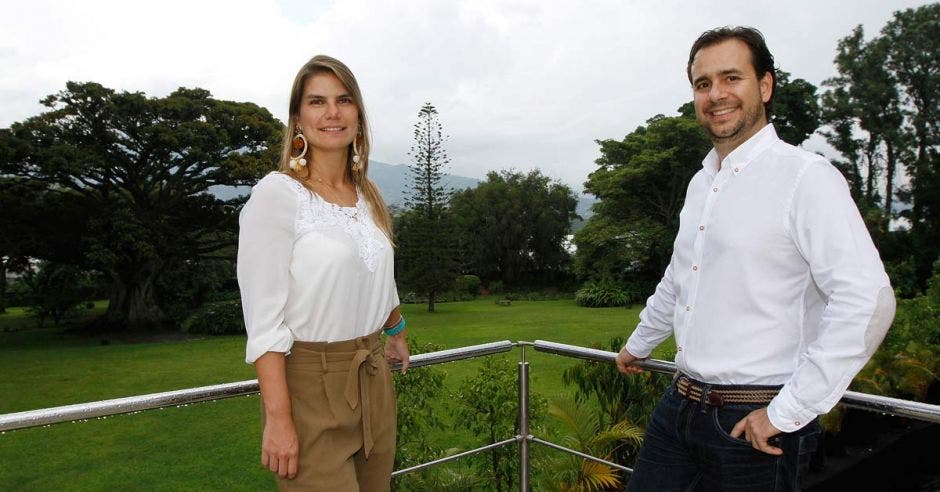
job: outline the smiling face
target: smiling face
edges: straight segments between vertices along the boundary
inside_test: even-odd
[[[298,121],[309,144],[314,152],[333,152],[347,150],[357,134],[359,125],[359,111],[354,99],[342,82],[333,73],[322,72],[309,76],[304,85],[300,105]]]
[[[699,50],[691,66],[691,71],[696,117],[711,139],[721,157],[725,156],[760,130],[767,122],[764,105],[771,97],[773,81],[770,72],[758,79],[752,62],[750,49],[744,42],[732,38]]]

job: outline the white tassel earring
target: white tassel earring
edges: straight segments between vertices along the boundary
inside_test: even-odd
[[[359,143],[361,132],[361,128],[360,128],[354,140],[353,145],[352,170],[357,173],[361,171],[363,166],[361,162],[361,158],[360,154]]]
[[[306,154],[307,154],[308,146],[306,138],[305,138],[299,125],[296,126],[296,132],[291,145],[293,151],[300,151],[299,155],[295,157],[292,155],[289,161],[289,166],[292,170],[297,171],[307,165]]]

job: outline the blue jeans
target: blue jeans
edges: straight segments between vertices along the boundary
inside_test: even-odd
[[[628,482],[627,491],[794,491],[800,489],[800,478],[807,470],[810,458],[815,451],[820,428],[817,418],[796,432],[780,434],[771,439],[769,443],[783,449],[783,456],[773,456],[754,449],[747,440],[731,437],[730,432],[734,425],[752,411],[765,406],[758,404],[730,404],[716,407],[689,400],[679,394],[673,384],[668,388],[651,416],[634,471]]]

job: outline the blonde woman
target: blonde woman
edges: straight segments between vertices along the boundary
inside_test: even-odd
[[[388,210],[376,186],[368,178],[369,130],[360,89],[351,71],[338,60],[320,54],[305,64],[295,77],[289,103],[289,116],[279,170],[259,180],[241,213],[237,270],[248,337],[245,360],[255,365],[261,391],[263,430],[261,464],[276,474],[280,490],[367,491],[388,490],[394,457],[396,425],[395,397],[388,362],[401,362],[405,371],[410,361],[394,278],[391,221]],[[379,335],[386,333],[384,349]]]

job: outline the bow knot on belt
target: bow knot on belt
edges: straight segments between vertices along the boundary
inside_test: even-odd
[[[377,374],[379,366],[374,356],[372,348],[361,348],[355,352],[349,368],[344,395],[350,408],[354,410],[362,403],[362,413],[361,418],[363,429],[363,445],[366,458],[368,458],[374,444],[372,432],[372,401],[370,397],[370,392],[372,384],[372,376]]]

